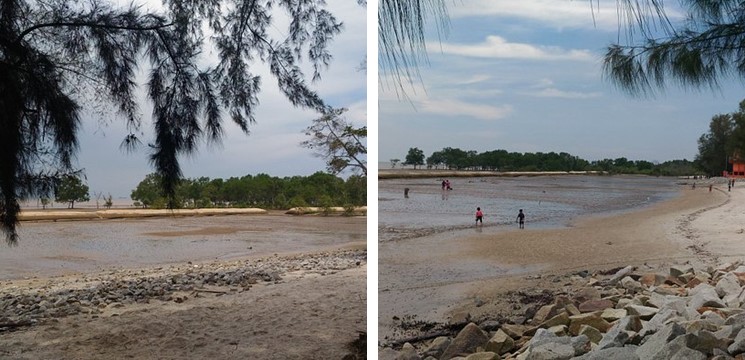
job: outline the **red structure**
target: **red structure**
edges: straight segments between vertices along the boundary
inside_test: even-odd
[[[725,170],[725,176],[731,178],[745,178],[745,160],[737,154],[728,159],[731,165],[732,171],[728,174]]]

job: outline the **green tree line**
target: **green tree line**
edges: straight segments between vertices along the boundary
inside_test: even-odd
[[[258,207],[268,209],[286,209],[294,207],[315,206],[321,207],[338,206],[361,206],[366,205],[367,191],[366,176],[353,175],[345,180],[332,174],[318,172],[310,176],[274,177],[266,174],[248,175],[226,179],[205,177],[182,179],[176,187],[176,206],[183,208],[240,207]],[[160,185],[160,175],[153,173],[146,176],[131,193],[131,198],[137,206],[153,208],[164,208],[168,206],[168,200]]]
[[[642,174],[660,176],[674,176],[703,174],[695,162],[685,160],[674,160],[661,163],[654,163],[644,160],[630,160],[624,157],[591,161],[564,152],[532,153],[509,152],[505,150],[495,150],[478,153],[472,150],[464,150],[457,148],[447,147],[435,152],[425,158],[423,151],[417,148],[410,149],[402,165],[424,166],[428,169],[505,171],[603,171],[609,173]]]

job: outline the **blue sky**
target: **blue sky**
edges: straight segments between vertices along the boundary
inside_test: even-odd
[[[276,83],[264,66],[261,72],[263,80],[259,108],[256,115],[257,123],[250,127],[251,135],[246,135],[226,118],[226,135],[221,146],[209,146],[202,144],[197,155],[181,159],[185,178],[206,176],[212,178],[240,177],[249,174],[266,173],[273,176],[309,175],[317,171],[325,171],[325,163],[312,155],[311,151],[298,145],[306,138],[302,131],[319,115],[313,112],[294,108],[277,89]],[[148,154],[145,146],[130,154],[119,149],[119,144],[127,133],[123,120],[108,114],[103,117],[93,115],[89,110],[83,120],[77,166],[84,169],[92,198],[95,191],[110,194],[116,198],[128,198],[130,193],[145,176],[153,171],[147,160]],[[360,126],[366,123],[366,72],[358,69],[366,56],[366,8],[351,0],[328,0],[332,13],[345,24],[343,32],[336,37],[330,49],[334,58],[329,69],[322,74],[322,79],[313,86],[331,106],[348,108],[347,117],[353,124]],[[151,109],[142,95],[140,104],[143,117],[143,144],[152,141],[153,133],[150,117]],[[281,31],[282,26],[275,26],[276,31]]]
[[[615,0],[588,1],[566,0],[471,0],[467,1],[448,1],[451,23],[449,34],[440,38],[430,31],[428,45],[429,64],[420,67],[422,82],[407,90],[408,101],[400,98],[384,74],[379,86],[379,161],[383,162],[393,158],[404,159],[409,148],[418,146],[427,156],[447,146],[480,152],[498,149],[520,152],[566,152],[590,160],[624,157],[633,160],[665,161],[679,159],[693,160],[697,152],[697,139],[707,131],[711,117],[716,114],[734,112],[745,95],[742,82],[724,82],[719,90],[685,90],[673,86],[651,99],[635,98],[618,89],[602,75],[602,57],[608,45],[619,40],[625,44],[625,33],[619,27]],[[679,19],[679,12],[669,7],[669,14],[673,20]]]

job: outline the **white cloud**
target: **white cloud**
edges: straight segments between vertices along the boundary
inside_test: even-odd
[[[487,80],[491,79],[491,76],[482,74],[476,74],[478,75],[474,75],[467,79],[466,79],[456,83],[459,85],[470,85],[483,82]]]
[[[495,106],[489,105],[470,103],[454,99],[430,99],[416,102],[414,105],[419,111],[440,115],[453,116],[462,116],[471,117],[484,120],[495,120],[505,118],[514,111],[510,105]]]
[[[517,59],[540,60],[561,60],[584,61],[593,61],[595,56],[588,50],[567,50],[554,46],[540,46],[522,43],[511,43],[499,36],[489,35],[483,43],[466,45],[460,44],[445,43],[439,44],[428,44],[428,48],[433,50],[437,48],[444,53],[464,56],[490,58]]]
[[[576,28],[599,29],[611,31],[618,31],[619,25],[626,26],[628,21],[624,18],[625,13],[619,10],[617,0],[522,0],[518,1],[512,0],[472,0],[465,2],[453,2],[449,8],[450,17],[457,18],[484,16],[514,17],[538,21],[544,24],[558,28]],[[682,19],[681,11],[668,5],[666,11],[668,16],[671,20]],[[644,11],[652,11],[645,8]]]
[[[525,93],[527,95],[539,97],[561,98],[570,99],[581,99],[596,98],[602,95],[600,92],[580,92],[566,91],[560,90],[552,87],[550,88],[546,88],[535,92]]]

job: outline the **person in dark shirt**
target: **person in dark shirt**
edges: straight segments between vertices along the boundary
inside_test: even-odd
[[[524,224],[525,214],[524,214],[522,209],[520,209],[518,214],[517,217],[516,222],[519,223],[519,227],[520,229],[524,229]]]

